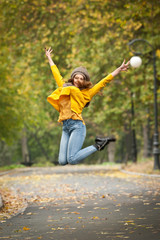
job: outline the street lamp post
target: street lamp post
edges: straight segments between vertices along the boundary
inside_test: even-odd
[[[152,51],[153,59],[153,65],[154,83],[154,116],[155,122],[154,120],[155,126],[154,130],[153,145],[154,163],[154,169],[160,169],[159,156],[160,153],[159,148],[159,142],[158,125],[158,115],[157,98],[157,86],[156,69],[156,53],[154,48],[153,47],[147,40],[143,39],[134,39],[127,44],[130,46],[136,42],[143,42],[147,44],[147,45],[151,47]],[[132,52],[136,55],[144,55],[140,52]],[[138,62],[137,65],[138,67]],[[136,64],[135,65],[136,67]]]
[[[136,137],[135,124],[133,124],[131,130],[132,128],[132,154],[133,162],[136,163],[137,161],[137,150]],[[131,109],[132,121],[134,122],[135,115],[134,112],[134,102],[133,97],[134,95],[132,91],[131,93]]]

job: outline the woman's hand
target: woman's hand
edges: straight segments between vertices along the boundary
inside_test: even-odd
[[[45,51],[46,55],[48,58],[51,57],[51,54],[53,50],[52,51],[51,47],[47,50],[45,47]]]
[[[55,65],[51,57],[51,54],[53,50],[52,51],[51,46],[47,51],[46,47],[45,50],[46,55],[48,58],[50,66]]]
[[[129,67],[130,61],[128,61],[125,65],[125,59],[120,67],[119,66],[120,71],[127,71]]]
[[[113,77],[114,77],[120,73],[122,71],[127,71],[129,67],[130,61],[128,61],[125,65],[125,60],[124,60],[121,66],[111,73]]]

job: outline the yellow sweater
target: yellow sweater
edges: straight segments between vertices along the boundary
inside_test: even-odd
[[[91,101],[92,97],[98,93],[103,87],[113,79],[113,76],[110,74],[104,78],[91,88],[89,89],[85,89],[81,90],[78,88],[74,86],[63,87],[63,85],[65,82],[63,81],[63,77],[61,76],[59,71],[56,65],[52,65],[51,68],[53,75],[57,83],[58,87],[50,96],[48,96],[47,100],[56,110],[60,112],[60,106],[59,101],[60,97],[62,100],[63,96],[70,96],[71,106],[71,110],[76,113],[78,114],[82,114],[81,113],[86,104]]]
[[[84,121],[81,115],[82,114],[78,114],[72,111],[71,109],[71,105],[70,96],[66,95],[63,95],[59,100],[59,104],[60,112],[58,122],[61,122],[68,119],[79,120],[81,120],[85,126],[85,124]]]

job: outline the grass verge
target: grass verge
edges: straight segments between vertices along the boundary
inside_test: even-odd
[[[154,170],[154,160],[152,159],[142,159],[140,160],[136,163],[130,162],[124,165],[122,163],[122,169],[126,170],[127,171],[142,173],[149,174],[159,174],[160,176],[160,170]]]

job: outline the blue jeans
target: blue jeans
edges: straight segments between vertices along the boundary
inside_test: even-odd
[[[83,159],[87,157],[93,153],[97,151],[96,147],[92,145],[83,149],[81,149],[83,145],[86,135],[86,127],[82,122],[81,120],[75,120],[69,119],[64,121],[63,122],[63,128],[61,140],[60,144],[59,159],[59,164],[63,165],[70,164],[76,164],[80,163]]]

